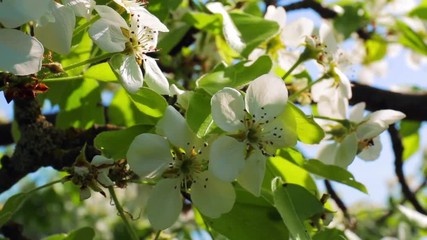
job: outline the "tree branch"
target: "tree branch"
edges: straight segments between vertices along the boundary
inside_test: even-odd
[[[325,185],[326,188],[328,193],[329,193],[331,197],[335,202],[337,204],[338,208],[340,208],[343,213],[345,217],[345,218],[350,219],[350,215],[349,214],[346,206],[339,196],[337,194],[333,188],[330,182],[330,181],[325,179],[324,181]]]
[[[350,100],[350,104],[355,104],[361,102],[365,102],[366,104],[367,110],[374,111],[385,109],[391,109],[395,110],[400,111],[406,114],[406,120],[427,121],[427,94],[410,94],[393,92],[376,88],[366,85],[355,82],[352,82],[352,88],[353,96]]]
[[[329,8],[325,7],[320,3],[314,0],[304,0],[302,1],[293,3],[283,6],[287,12],[288,11],[303,9],[308,9],[308,8],[313,10],[323,18],[328,19],[334,18],[339,14],[333,10]]]
[[[1,159],[0,178],[0,193],[4,192],[29,173],[33,172],[44,166],[51,166],[56,169],[60,170],[67,166],[71,166],[80,152],[83,146],[87,143],[87,158],[92,159],[94,155],[99,154],[99,151],[93,147],[93,139],[101,132],[109,130],[117,130],[118,127],[108,125],[106,126],[95,126],[90,129],[84,130],[72,128],[65,130],[55,128],[40,112],[40,107],[36,99],[23,99],[19,100],[14,100],[15,104],[14,115],[20,131],[20,138],[17,143],[12,157],[5,156]]]
[[[415,210],[423,214],[427,214],[426,210],[423,208],[416,198],[415,194],[411,191],[406,181],[403,170],[403,157],[402,159],[404,149],[402,143],[401,138],[395,126],[391,125],[388,130],[391,138],[392,146],[395,157],[395,172],[402,189],[402,192],[406,199],[414,206]]]

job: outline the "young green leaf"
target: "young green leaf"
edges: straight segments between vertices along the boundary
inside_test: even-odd
[[[325,134],[322,128],[314,121],[313,117],[309,116],[308,116],[301,110],[292,103],[288,102],[288,107],[289,105],[292,110],[292,112],[296,120],[297,124],[297,129],[298,139],[302,142],[309,144],[314,144],[318,143],[323,139]]]
[[[0,227],[2,226],[9,221],[18,210],[23,206],[24,202],[28,199],[29,195],[28,193],[19,193],[15,195],[14,195],[7,200],[3,207],[0,211]]]
[[[311,239],[310,235],[304,224],[305,220],[323,212],[323,206],[318,199],[304,188],[298,185],[294,184],[283,183],[278,177],[272,181],[274,201],[276,207],[294,239],[306,240]]]

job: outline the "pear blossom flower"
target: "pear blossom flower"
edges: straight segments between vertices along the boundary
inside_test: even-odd
[[[146,179],[161,178],[155,186],[147,204],[147,216],[153,228],[160,230],[170,227],[177,219],[183,207],[181,192],[191,193],[191,200],[201,213],[209,217],[216,218],[232,209],[235,199],[234,187],[228,182],[222,181],[212,174],[207,168],[207,145],[191,131],[183,117],[170,105],[166,110],[164,116],[158,123],[157,131],[164,136],[148,133],[144,133],[136,137],[131,144],[127,153],[127,160],[132,170],[141,177]]]
[[[276,22],[279,26],[279,30],[277,34],[274,38],[279,38],[274,42],[280,46],[273,48],[278,51],[272,54],[277,56],[277,62],[282,69],[289,70],[297,61],[300,54],[298,52],[294,51],[296,47],[302,46],[305,41],[305,37],[311,35],[314,27],[314,23],[310,19],[303,17],[287,24],[286,21],[286,10],[282,7],[276,7],[272,5],[267,7],[267,10],[264,19]],[[268,49],[256,48],[249,56],[249,60],[254,60],[268,51]],[[302,72],[305,68],[300,64],[294,71],[295,74]]]
[[[109,171],[114,163],[114,159],[107,158],[101,155],[97,155],[92,159],[91,163],[87,162],[84,157],[78,159],[70,170],[72,174],[70,177],[73,183],[80,186],[80,199],[83,200],[88,199],[91,195],[91,190],[101,193],[104,197],[106,196],[104,192],[100,187],[99,184],[104,187],[109,187],[114,185],[114,183],[108,176]]]
[[[72,8],[76,16],[83,17],[88,20],[90,20],[92,11],[93,10],[96,3],[94,0],[62,0],[63,4]]]
[[[335,118],[344,119],[348,106],[348,100],[352,97],[351,84],[348,78],[341,69],[348,63],[348,58],[341,49],[339,49],[337,42],[334,36],[333,28],[327,23],[322,23],[322,24],[319,30],[319,37],[313,36],[308,42],[313,41],[310,47],[317,48],[320,52],[317,60],[324,68],[324,74],[330,75],[331,77],[320,81],[311,88],[312,98],[314,101],[318,103],[318,111],[320,115]]]
[[[242,40],[241,38],[241,34],[233,22],[230,16],[225,8],[222,3],[218,2],[213,2],[206,4],[206,7],[213,13],[222,15],[223,31],[224,37],[226,41],[232,49],[239,53],[242,52],[246,45]]]
[[[44,46],[44,47],[60,54],[66,54],[70,52],[71,46],[72,37],[76,21],[75,16],[73,9],[69,6],[64,5],[51,1],[48,7],[49,9],[43,16],[36,21],[34,32],[35,36]]]
[[[250,83],[244,98],[240,92],[231,88],[225,88],[214,95],[211,100],[212,117],[215,123],[223,130],[229,134],[227,135],[218,137],[211,146],[209,168],[215,176],[225,181],[232,181],[236,178],[243,187],[255,195],[259,196],[264,173],[266,157],[274,155],[277,149],[296,144],[297,139],[295,131],[295,121],[290,114],[286,114],[285,107],[287,103],[288,93],[285,84],[282,79],[272,74],[266,74],[259,77]]]
[[[0,70],[7,71],[16,75],[28,75],[38,72],[41,68],[44,50],[43,45],[34,37],[28,35],[21,31],[14,29],[32,20],[37,20],[48,11],[48,6],[51,0],[42,0],[38,1],[26,0],[4,0],[0,2],[0,23],[4,28],[0,28],[0,51],[3,55],[0,59]]]
[[[158,38],[159,31],[164,32],[168,31],[167,27],[146,10],[131,14],[131,21],[129,27],[126,22],[116,11],[109,7],[105,6],[95,6],[95,10],[99,13],[101,19],[95,22],[89,29],[89,33],[94,42],[104,51],[118,54],[113,55],[110,61],[111,68],[118,74],[120,80],[127,91],[133,93],[143,86],[143,80],[152,89],[160,94],[169,94],[169,83],[153,58],[147,56],[147,53],[157,51],[156,47]],[[145,72],[145,78],[139,66],[143,65]]]
[[[376,111],[364,117],[365,103],[362,102],[355,105],[352,110],[349,117],[350,125],[350,129],[347,129],[340,124],[335,125],[329,124],[322,124],[326,131],[332,134],[335,134],[333,143],[327,143],[322,145],[317,158],[327,164],[333,164],[345,168],[352,163],[356,155],[360,158],[367,161],[375,160],[379,157],[382,147],[379,135],[387,129],[392,124],[404,118],[406,115],[398,111],[388,109]]]

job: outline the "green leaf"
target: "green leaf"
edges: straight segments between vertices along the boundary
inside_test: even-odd
[[[345,13],[337,15],[334,19],[333,24],[335,29],[344,35],[345,38],[347,38],[354,32],[368,23],[369,19],[367,12],[365,9],[365,4],[362,2],[353,2],[349,3],[345,2],[347,3],[341,5]]]
[[[165,110],[168,105],[168,104],[164,98],[160,95],[154,91],[148,88],[144,87],[140,89],[134,94],[129,94],[132,100],[135,104],[138,109],[143,113],[151,117],[155,118],[159,118],[163,116]]]
[[[90,67],[84,74],[84,77],[94,79],[100,81],[109,82],[116,81],[118,80],[115,74],[112,70],[110,66],[107,62],[105,62]]]
[[[19,193],[15,195],[14,195],[7,200],[3,207],[0,211],[0,227],[7,223],[19,209],[23,206],[24,202],[28,199],[29,195],[28,193]]]
[[[379,37],[374,37],[376,38],[372,38],[365,41],[365,46],[366,54],[365,58],[363,62],[367,64],[383,59],[387,52],[387,42],[383,39]]]
[[[84,227],[74,230],[68,234],[56,234],[45,238],[42,240],[92,240],[95,236],[95,231],[90,227]]]
[[[427,20],[427,1],[425,0],[423,0],[418,6],[409,12],[409,16],[413,17],[417,17],[423,20]]]
[[[347,240],[347,239],[343,231],[336,229],[330,229],[326,228],[321,231],[317,233],[313,236],[313,240],[332,240],[330,239],[339,240]]]
[[[132,126],[136,124],[155,125],[157,122],[158,118],[151,117],[139,111],[124,88],[120,88],[115,94],[109,106],[108,111],[109,122],[116,125],[121,126]]]
[[[248,57],[251,52],[262,43],[274,36],[279,30],[279,26],[277,22],[266,20],[263,18],[248,14],[242,13],[233,12],[229,14],[234,23],[241,34],[241,37],[246,46],[241,53],[241,56]],[[254,31],[254,25],[258,29],[262,29],[262,31]]]
[[[405,160],[407,159],[419,150],[420,140],[419,129],[421,125],[421,123],[415,121],[405,120],[401,122],[399,131],[402,138],[402,142],[404,147],[403,158]]]
[[[187,12],[183,17],[182,21],[183,20],[189,24],[189,25],[193,26],[198,29],[201,30],[213,33],[213,34],[217,34],[221,33],[221,18],[219,15],[215,15],[198,12]]]
[[[296,239],[306,240],[311,239],[310,235],[304,224],[304,220],[319,214],[323,212],[323,206],[318,199],[304,188],[298,185],[285,183],[283,184],[276,180],[272,184],[275,205],[290,233]]]
[[[401,34],[399,40],[400,43],[405,46],[421,54],[426,55],[427,55],[427,46],[422,37],[403,22],[401,21],[396,21],[396,25]]]
[[[150,4],[147,4],[147,8],[149,11],[151,13],[158,17],[162,22],[168,17],[169,13],[170,10],[174,10],[181,4],[182,0],[150,0]]]
[[[202,89],[197,89],[192,95],[186,115],[187,122],[191,129],[196,133],[198,137],[202,138],[212,131],[215,127],[211,114],[211,108],[210,101],[212,96]]]
[[[95,231],[90,227],[82,227],[82,228],[75,230],[69,233],[69,235],[63,240],[91,240],[93,239],[95,235]]]
[[[268,158],[266,165],[266,171],[263,184],[263,188],[267,191],[271,191],[271,181],[276,177],[280,177],[284,182],[290,183],[297,184],[304,187],[313,193],[318,193],[317,186],[313,179],[310,175],[308,171],[297,165],[287,160],[280,156],[275,156],[277,157],[272,157]]]
[[[344,169],[338,166],[330,165],[325,164],[318,160],[310,159],[312,160],[305,160],[301,153],[294,149],[290,148],[284,150],[280,150],[278,155],[291,162],[301,167],[309,172],[330,180],[332,180],[350,186],[359,190],[367,194],[367,188],[362,184],[356,181],[351,173]]]
[[[191,26],[187,24],[182,23],[176,26],[167,33],[161,35],[162,37],[159,41],[157,47],[162,50],[161,51],[162,54],[168,54],[181,40],[188,32],[190,30]]]
[[[60,55],[60,57],[62,57],[61,63],[63,67],[65,67],[87,60],[90,56],[93,43],[87,32],[83,31],[84,33],[80,42],[80,43],[72,47],[70,53],[65,55]],[[70,76],[74,76],[79,75],[86,66],[82,66],[66,71]]]
[[[101,99],[101,94],[98,82],[92,79],[85,79],[82,81],[73,80],[71,84],[73,91],[68,95],[62,95],[65,100],[60,112],[57,114],[56,125],[61,128],[67,128],[71,127],[80,128],[88,128],[96,124],[104,124],[104,108]]]
[[[96,148],[100,149],[105,156],[117,160],[125,158],[129,146],[135,137],[140,134],[150,132],[153,130],[153,126],[141,125],[137,125],[123,130],[111,131],[106,131],[98,134],[94,140],[94,144]]]
[[[313,117],[309,116],[308,116],[300,109],[292,103],[288,101],[288,105],[291,107],[292,111],[297,123],[297,130],[298,138],[301,142],[309,144],[316,144],[318,143],[324,138],[325,134],[322,128],[315,122]]]
[[[263,199],[255,197],[246,191],[239,187],[236,187],[236,201],[232,210],[218,218],[212,219],[204,217],[208,225],[212,227],[214,230],[231,239],[259,240],[260,239],[289,239],[289,234],[286,227],[283,223],[279,214],[275,208]]]
[[[267,56],[262,56],[259,58],[249,66],[245,66],[246,62],[240,62],[236,64],[221,70],[219,68],[218,70],[207,74],[203,76],[197,80],[197,84],[198,88],[202,88],[207,92],[212,95],[218,91],[225,87],[229,87],[238,88],[248,83],[258,77],[269,72],[272,66],[272,60]]]

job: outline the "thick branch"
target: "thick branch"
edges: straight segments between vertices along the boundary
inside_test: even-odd
[[[414,207],[417,211],[423,214],[427,214],[426,210],[423,208],[416,198],[415,194],[411,190],[408,185],[405,178],[403,170],[403,157],[402,159],[404,149],[402,143],[401,138],[397,130],[394,125],[391,125],[388,130],[390,135],[394,154],[395,156],[395,172],[402,189],[402,192],[405,197]]]
[[[380,89],[354,82],[352,82],[353,86],[352,87],[353,96],[349,103],[354,104],[361,102],[366,102],[367,110],[374,111],[385,109],[391,109],[395,110],[400,111],[406,114],[406,119],[410,120],[423,121],[427,121],[427,94],[412,94],[398,93]]]
[[[19,127],[20,133],[20,138],[16,145],[14,153],[12,157],[5,156],[1,159],[0,178],[0,193],[7,190],[27,174],[35,171],[41,167],[46,166],[51,166],[59,171],[64,167],[71,166],[80,152],[84,144],[88,144],[86,153],[89,160],[94,156],[99,153],[93,146],[93,140],[98,133],[108,130],[116,130],[117,127],[107,125],[102,127],[95,126],[87,130],[71,129],[64,130],[55,128],[40,112],[40,109],[36,99],[27,99],[25,100],[15,100],[15,118]]]
[[[289,11],[301,9],[311,9],[318,13],[321,17],[326,19],[335,18],[338,14],[333,10],[324,6],[320,3],[314,0],[303,0],[303,1],[292,3],[288,5],[283,6],[287,12],[288,11]]]

